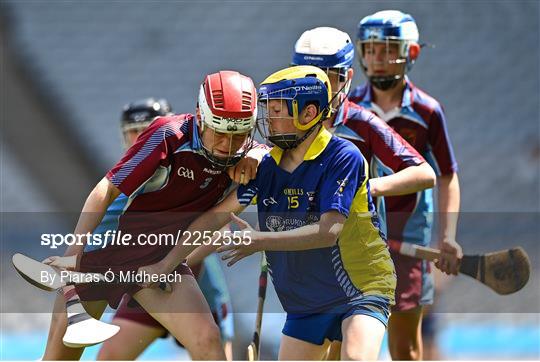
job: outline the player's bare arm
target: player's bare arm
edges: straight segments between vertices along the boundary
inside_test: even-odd
[[[99,225],[108,207],[120,194],[120,190],[115,187],[105,176],[93,189],[87,198],[84,205],[74,232],[74,234],[83,235],[91,232]],[[70,270],[75,268],[77,261],[77,257],[83,252],[84,246],[76,243],[68,247],[63,257],[53,256],[45,259],[43,262],[50,265]]]
[[[321,218],[319,222],[308,225],[295,229],[278,232],[263,232],[254,230],[246,221],[231,213],[231,220],[239,226],[242,231],[242,242],[237,245],[225,245],[218,248],[217,252],[228,252],[221,258],[228,261],[228,266],[231,266],[242,259],[256,252],[265,250],[274,251],[294,251],[314,249],[329,247],[335,245],[347,217],[336,211],[330,211],[321,215]]]
[[[463,255],[461,246],[456,241],[457,223],[460,204],[460,194],[459,181],[457,173],[453,173],[448,175],[443,175],[438,178],[438,195],[440,232],[439,233],[439,247],[442,252],[442,257],[435,265],[445,273],[457,275],[459,268],[459,260]]]
[[[230,231],[229,225],[226,225],[217,232],[216,236],[209,245],[202,245],[197,248],[192,252],[190,253],[186,259],[187,264],[190,266],[196,265],[202,263],[206,257],[213,253],[218,247],[221,241],[221,235],[224,235],[224,231]]]
[[[386,176],[370,179],[370,194],[375,197],[386,196],[393,196],[404,195],[414,193],[425,189],[434,187],[436,183],[436,176],[434,171],[430,165],[426,162],[416,166],[410,166],[394,174]]]
[[[241,205],[237,198],[235,189],[221,202],[208,211],[204,213],[191,223],[184,233],[180,241],[160,262],[150,265],[144,266],[138,269],[139,273],[144,273],[161,275],[170,273],[198,247],[188,242],[192,232],[197,231],[216,231],[225,226],[230,220],[230,212],[239,213],[243,211],[246,206]],[[212,252],[216,247],[211,250],[205,250],[202,252]],[[151,286],[142,284],[145,287]]]

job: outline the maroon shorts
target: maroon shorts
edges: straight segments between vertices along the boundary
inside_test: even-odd
[[[410,310],[419,306],[424,305],[432,304],[434,291],[433,278],[431,271],[431,266],[429,262],[397,253],[391,249],[390,253],[394,263],[397,276],[397,283],[395,295],[396,304],[391,308],[393,312]]]
[[[155,319],[151,315],[145,311],[143,307],[138,303],[129,295],[125,295],[121,302],[113,319],[122,319],[131,321],[150,327],[162,329],[163,333],[159,338],[166,338],[169,336],[169,332]],[[221,319],[224,319],[227,315],[226,304],[222,305],[225,309],[223,318],[218,317],[218,313],[216,311],[212,311],[212,315],[216,323],[221,327]],[[176,338],[175,341],[180,347],[184,347]]]
[[[166,329],[148,313],[129,295],[125,295],[122,300],[120,304],[114,317],[115,319],[117,318],[129,320],[147,326],[157,328]],[[168,334],[164,330],[164,335]]]
[[[136,272],[139,267],[156,263],[163,259],[172,248],[160,246],[136,247],[119,247],[112,246],[92,251],[84,252],[81,258],[79,268],[80,272],[93,272],[105,274],[109,270],[116,274],[120,272]],[[121,283],[115,284],[110,283],[96,284],[89,283],[87,284],[77,284],[76,289],[77,293],[82,301],[89,301],[106,300],[111,307],[116,309],[120,303],[124,294],[134,295],[143,288],[136,284]],[[184,261],[173,271],[180,275],[193,275],[190,269]]]

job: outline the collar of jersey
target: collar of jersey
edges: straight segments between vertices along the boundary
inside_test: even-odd
[[[411,81],[409,80],[408,76],[405,76],[406,84],[403,93],[402,101],[401,105],[401,109],[410,107],[412,104],[413,98],[412,93],[413,95],[413,85]],[[372,103],[372,87],[369,83],[368,85],[366,95],[363,101],[363,102]]]
[[[304,161],[316,159],[324,150],[327,146],[332,138],[332,134],[322,125],[321,128],[304,156]],[[270,154],[276,163],[279,164],[284,151],[280,148],[275,146],[270,150]]]
[[[202,151],[202,142],[199,136],[199,130],[196,117],[192,115],[191,124],[191,130],[192,128],[191,137],[191,146],[193,151]]]

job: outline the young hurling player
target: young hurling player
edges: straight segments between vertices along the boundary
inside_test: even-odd
[[[370,166],[370,191],[372,196],[377,198],[379,209],[383,201],[382,196],[390,196],[414,193],[434,186],[436,176],[433,170],[420,154],[385,122],[369,111],[349,101],[347,97],[353,75],[352,65],[354,57],[354,46],[348,34],[337,29],[328,27],[318,27],[304,32],[296,42],[292,60],[293,65],[316,65],[327,73],[334,91],[333,113],[325,123],[328,129],[337,136],[347,139],[355,144],[361,151]],[[329,358],[339,358],[339,342],[334,342]],[[381,175],[377,170],[385,170],[385,176]]]
[[[375,13],[362,19],[358,27],[357,45],[361,66],[369,82],[354,89],[350,97],[352,101],[372,111],[385,121],[422,154],[438,174],[439,234],[437,238],[442,255],[436,266],[448,274],[457,274],[459,259],[463,252],[455,239],[460,199],[457,165],[448,134],[444,112],[439,102],[415,86],[406,75],[420,54],[418,27],[412,17],[399,11],[390,10]],[[389,324],[389,343],[392,359],[422,359],[421,322],[422,306],[433,303],[433,283],[429,263],[392,252],[398,279],[396,294],[396,304],[393,308]],[[430,242],[433,219],[433,193],[431,189],[415,194],[385,198],[387,233],[391,249],[398,249],[399,243],[403,241],[427,246]],[[385,176],[388,171],[380,167],[378,176]]]
[[[131,235],[136,240],[148,233],[166,233],[175,234],[189,225],[198,213],[211,208],[224,194],[231,184],[231,179],[224,170],[236,164],[237,172],[244,180],[253,177],[258,161],[254,159],[242,159],[252,145],[252,131],[256,118],[256,91],[250,78],[233,71],[222,71],[206,77],[200,89],[198,104],[198,116],[184,114],[157,118],[143,132],[120,160],[96,186],[87,199],[75,230],[75,234],[102,233],[110,226],[101,224],[107,209],[118,196],[125,194],[125,204],[120,206],[113,228]],[[67,324],[65,300],[81,297],[87,310],[96,317],[100,316],[107,304],[114,308],[118,306],[124,294],[129,294],[157,321],[184,345],[194,359],[225,360],[225,355],[221,343],[220,334],[207,303],[183,257],[171,271],[183,277],[179,283],[175,277],[170,294],[154,288],[142,288],[148,284],[115,284],[110,286],[81,284],[64,288],[64,295],[57,298],[44,359],[78,359],[84,350],[65,347],[61,341]],[[65,258],[50,258],[51,265],[64,266],[74,255],[78,258],[77,269],[83,272],[129,271],[136,273],[141,266],[158,262],[174,247],[170,244],[154,245],[142,243],[104,245],[94,245],[87,242],[86,246],[73,245],[68,248]],[[195,248],[179,243],[178,247],[188,254]]]
[[[149,314],[134,300],[126,294],[122,300],[114,317],[112,323],[120,327],[120,331],[115,336],[104,342],[97,355],[97,360],[135,360],[155,339],[169,336],[167,330]],[[213,254],[205,258],[203,262],[196,265],[189,265],[205,298],[209,305],[213,316],[220,329],[223,346],[228,360],[232,360],[232,340],[234,336],[234,327],[230,297],[225,278],[217,255]],[[129,148],[135,143],[138,137],[150,124],[156,117],[161,116],[172,115],[171,106],[167,100],[161,99],[148,98],[127,104],[122,111],[121,126],[125,147]],[[126,196],[121,193],[109,207],[102,223],[111,215],[110,221],[114,220],[125,201]]]
[[[376,359],[381,345],[395,288],[394,268],[385,242],[378,227],[378,221],[370,195],[366,163],[357,147],[348,141],[331,135],[321,124],[330,112],[332,99],[331,86],[327,76],[321,69],[311,66],[297,66],[274,73],[261,84],[258,97],[264,114],[260,128],[264,134],[268,127],[267,139],[276,145],[259,165],[256,178],[194,221],[188,230],[217,230],[232,219],[242,228],[242,238],[221,248],[230,265],[255,252],[265,250],[271,276],[280,301],[287,314],[278,358],[286,360],[322,359],[329,345],[324,340],[342,340],[342,357],[346,359]],[[260,231],[253,230],[247,223],[229,212],[239,213],[256,198]],[[173,270],[182,254],[179,248],[174,250],[161,262],[147,267],[146,272],[161,273]]]

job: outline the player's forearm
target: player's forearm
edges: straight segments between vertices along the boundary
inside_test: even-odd
[[[224,212],[205,212],[194,221],[193,221],[183,234],[179,242],[167,255],[162,261],[163,265],[169,270],[174,270],[183,260],[187,259],[189,255],[197,249],[197,245],[193,245],[191,238],[192,238],[193,232],[198,231],[202,232],[207,231],[217,231],[224,227],[230,220],[229,214]],[[217,248],[212,249],[205,247],[201,252],[202,253],[199,257],[207,252],[209,254]],[[195,261],[191,260],[191,264]]]
[[[314,249],[328,247],[335,245],[343,226],[342,224],[324,225],[317,223],[291,230],[279,232],[257,232],[257,237],[260,241],[260,250],[279,251],[294,251]]]
[[[120,193],[106,178],[103,178],[94,188],[89,195],[86,200],[73,234],[85,235],[93,232],[100,223],[104,216],[108,207]],[[82,253],[84,246],[76,244],[69,246],[64,255],[68,256]]]
[[[438,178],[438,198],[439,212],[440,234],[440,240],[455,240],[457,227],[458,216],[460,205],[460,192],[458,175],[454,173],[450,175],[445,175]]]
[[[187,265],[191,266],[199,264],[203,262],[205,258],[215,251],[221,244],[220,237],[218,236],[223,235],[223,231],[230,231],[230,227],[228,224],[221,228],[217,237],[213,239],[211,245],[202,245],[197,248],[188,255],[187,260]]]
[[[377,178],[369,179],[371,195],[375,197],[386,196],[394,196],[414,193],[429,188],[434,187],[436,180],[436,174],[426,161],[420,165],[408,167],[394,174]]]

